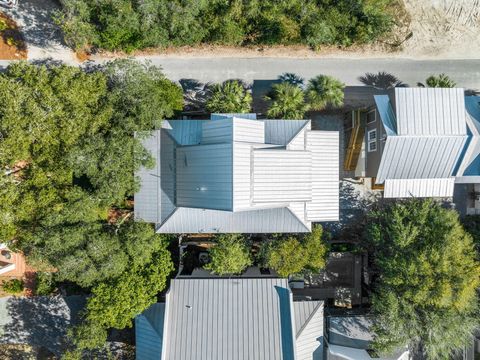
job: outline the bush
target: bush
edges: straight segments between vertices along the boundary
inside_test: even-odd
[[[35,290],[35,294],[39,296],[43,296],[50,295],[55,291],[56,285],[54,278],[54,274],[49,272],[38,272],[36,278]]]
[[[78,50],[90,46],[111,50],[124,50],[128,51],[154,46],[177,46],[207,43],[229,45],[274,44],[305,44],[315,48],[325,45],[339,45],[348,46],[354,43],[369,43],[388,33],[393,25],[393,13],[389,6],[396,0],[341,0],[329,1],[303,0],[280,1],[272,0],[234,0],[228,1],[208,0],[202,1],[190,0],[62,0],[62,10],[54,16],[57,23],[62,29],[67,43]]]
[[[204,268],[211,271],[216,274],[220,275],[233,274],[240,274],[247,267],[251,265],[252,261],[249,248],[246,243],[245,238],[239,234],[221,234],[216,239],[217,244],[214,247],[210,249],[210,254],[211,262],[205,265]]]
[[[327,246],[323,239],[323,230],[321,226],[316,226],[311,233],[306,235],[301,241],[293,236],[286,239],[277,239],[272,243],[267,245],[266,256],[266,265],[270,268],[274,269],[281,277],[287,277],[290,275],[308,272],[318,272],[324,268],[326,263]]]
[[[8,293],[11,294],[19,294],[23,292],[24,288],[24,284],[22,280],[16,279],[10,279],[12,280],[5,281],[2,285],[3,290]]]

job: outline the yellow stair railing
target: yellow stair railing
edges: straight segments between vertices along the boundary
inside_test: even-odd
[[[352,119],[353,125],[351,131],[349,142],[346,151],[344,163],[344,171],[355,171],[361,151],[362,145],[364,139],[365,133],[365,123],[363,114],[362,110],[356,110],[352,112]]]

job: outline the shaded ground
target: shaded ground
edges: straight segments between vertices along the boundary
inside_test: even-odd
[[[0,59],[5,60],[18,60],[27,58],[27,52],[24,40],[22,35],[18,29],[18,27],[16,23],[1,12],[0,13]]]
[[[67,328],[78,320],[79,311],[84,307],[85,302],[85,298],[81,296],[76,296],[62,297],[58,296],[52,297],[41,296],[32,298],[22,297],[10,297],[0,299],[0,344],[26,344],[36,347],[44,347],[56,355],[60,354],[66,343]]]
[[[54,24],[52,18],[53,14],[60,6],[55,0],[20,0],[17,7],[10,9],[1,9],[4,12],[17,22],[24,37],[28,50],[28,59],[36,59],[53,57],[57,60],[62,60],[66,62],[75,62],[74,53],[63,43],[61,30]]]

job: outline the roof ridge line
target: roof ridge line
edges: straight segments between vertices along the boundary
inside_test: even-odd
[[[317,299],[318,303],[315,307],[311,313],[307,318],[305,322],[299,330],[296,335],[296,339],[298,339],[302,333],[313,317],[317,312],[319,308],[319,307],[323,306],[323,301]],[[314,300],[308,300],[311,301],[316,301]]]

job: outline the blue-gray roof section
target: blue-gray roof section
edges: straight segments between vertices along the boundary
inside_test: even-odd
[[[136,359],[149,360],[160,360],[162,351],[163,341],[163,333],[165,309],[165,303],[155,303],[142,313],[135,318],[135,330],[136,352]]]

